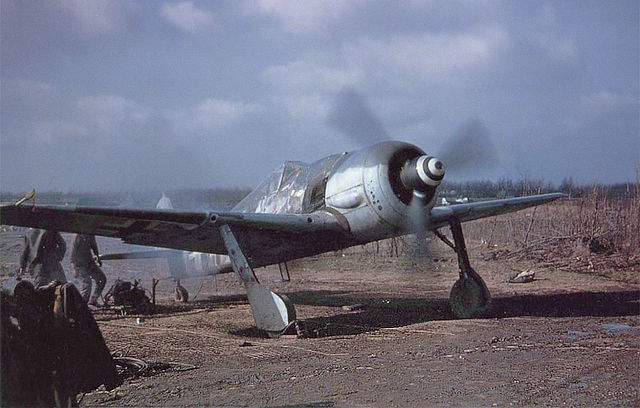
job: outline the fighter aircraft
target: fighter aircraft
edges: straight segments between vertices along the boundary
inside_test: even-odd
[[[397,236],[432,231],[457,253],[459,276],[450,293],[450,302],[454,315],[462,318],[483,315],[491,303],[490,293],[481,277],[471,267],[461,226],[463,222],[510,212],[560,199],[564,194],[555,193],[435,207],[437,189],[445,175],[444,163],[413,144],[395,141],[385,141],[357,150],[328,156],[313,163],[287,162],[260,184],[230,211],[189,211],[170,209],[135,209],[100,207],[35,205],[18,203],[0,206],[0,222],[4,224],[120,238],[127,243],[212,254],[228,255],[233,270],[244,284],[257,327],[270,333],[281,333],[295,320],[295,309],[285,296],[275,294],[260,284],[252,269]],[[440,230],[445,226],[450,227],[453,243]]]

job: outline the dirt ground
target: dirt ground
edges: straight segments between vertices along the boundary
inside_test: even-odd
[[[98,390],[85,396],[80,406],[150,406],[313,407],[516,406],[640,406],[640,286],[637,278],[620,280],[597,275],[558,271],[526,261],[483,261],[484,248],[469,242],[472,266],[482,275],[493,295],[493,311],[488,319],[452,320],[446,299],[458,275],[454,253],[440,242],[433,242],[429,256],[417,258],[330,254],[290,263],[291,282],[282,282],[277,266],[256,270],[259,280],[274,291],[288,295],[295,305],[298,318],[314,338],[299,338],[293,335],[272,339],[263,337],[256,331],[243,288],[233,275],[183,281],[193,300],[183,305],[172,302],[173,283],[165,280],[158,285],[159,312],[138,322],[136,315],[121,316],[107,309],[94,312],[110,350],[132,357],[197,365],[198,369],[179,372],[174,371],[128,380],[114,391]],[[110,287],[114,279],[140,277],[147,288],[152,276],[161,277],[167,272],[161,261],[141,260],[104,264]],[[4,275],[16,269],[20,247],[19,232],[0,233],[0,271]],[[537,280],[524,284],[505,283],[510,272],[534,269]],[[125,248],[117,240],[99,240],[103,253]],[[344,310],[343,305],[364,304],[361,310]]]

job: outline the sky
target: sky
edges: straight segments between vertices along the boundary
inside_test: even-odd
[[[380,135],[412,143],[437,156],[459,133],[475,128],[496,150],[490,164],[477,162],[477,167],[458,174],[445,163],[449,176],[461,179],[536,178],[558,183],[567,176],[581,183],[635,181],[640,160],[639,111],[639,3],[635,1],[588,1],[415,0],[395,1],[243,0],[227,1],[0,0],[0,189],[4,191],[43,190],[80,191],[230,187],[252,187],[286,160],[314,161],[326,155],[361,148]],[[359,124],[353,104],[361,103],[374,123]]]

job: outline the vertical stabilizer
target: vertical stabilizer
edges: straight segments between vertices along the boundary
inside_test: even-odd
[[[156,206],[157,209],[173,209],[173,206],[171,200],[163,193],[161,198],[158,202]]]

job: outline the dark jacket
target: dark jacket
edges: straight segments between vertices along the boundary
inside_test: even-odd
[[[26,269],[31,269],[40,264],[60,263],[63,259],[66,251],[66,244],[59,232],[47,230],[31,229],[25,235],[24,239],[25,243],[23,252],[20,259],[20,267]]]
[[[98,249],[96,240],[94,235],[84,234],[77,234],[72,243],[71,256],[71,263],[77,266],[88,266],[94,263],[93,254],[98,255]]]

